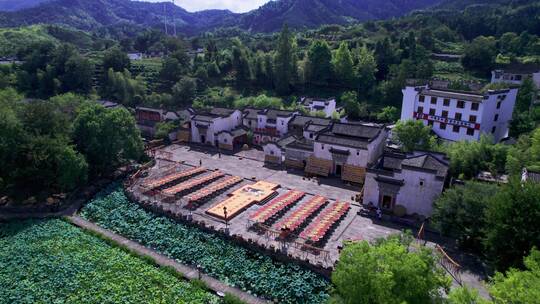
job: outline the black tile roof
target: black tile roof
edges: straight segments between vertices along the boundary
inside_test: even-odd
[[[314,149],[314,142],[310,140],[308,140],[302,137],[303,138],[295,138],[295,140],[285,146],[287,148],[302,150],[307,151],[311,151],[311,153]]]
[[[437,97],[455,99],[467,101],[471,101],[480,102],[484,100],[484,95],[478,93],[470,92],[465,92],[449,90],[435,89],[430,89],[424,88],[420,90],[420,94],[423,95]]]
[[[540,66],[539,64],[531,63],[510,63],[512,64],[502,65],[498,68],[502,70],[506,73],[519,74],[530,74],[540,72]]]
[[[366,149],[369,143],[379,136],[379,134],[385,129],[384,125],[353,124],[343,123],[335,123],[326,131],[324,131],[315,139],[319,142],[362,149]]]
[[[272,119],[274,120],[278,118],[276,117],[289,117],[293,115],[295,113],[292,111],[280,110],[272,109],[269,109],[264,112],[265,113],[260,113],[266,115],[268,119]]]
[[[431,172],[436,174],[437,177],[445,178],[449,169],[448,163],[437,158],[433,153],[427,152],[417,155],[408,155],[401,153],[389,153],[387,152],[380,160],[378,164],[374,168],[391,171],[397,171],[405,169],[422,170]]]
[[[211,114],[216,115],[223,117],[227,117],[229,116],[237,110],[233,109],[223,108],[215,107],[217,108],[212,108],[210,112]]]
[[[331,124],[333,122],[329,119],[316,117],[301,115],[297,115],[289,122],[291,125],[298,126],[303,128],[305,126],[309,123],[316,125],[327,126]]]
[[[244,118],[249,119],[256,120],[257,118],[258,113],[262,110],[259,109],[251,108],[246,108],[243,110]]]

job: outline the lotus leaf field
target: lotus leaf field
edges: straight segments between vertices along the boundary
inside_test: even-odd
[[[220,298],[179,278],[167,271],[156,267],[118,248],[111,246],[106,242],[75,227],[61,220],[44,221],[29,221],[14,223],[0,224],[0,303],[12,304],[17,303],[149,303],[195,303],[199,304],[220,303]]]
[[[308,303],[312,304],[325,302],[328,297],[329,282],[315,273],[304,269],[297,265],[277,262],[266,256],[251,251],[219,237],[196,228],[177,223],[171,219],[148,212],[129,200],[125,195],[121,186],[113,185],[96,196],[81,212],[81,216],[103,227],[127,237],[185,264],[200,266],[203,272],[228,284],[242,289],[255,295],[282,303]]]

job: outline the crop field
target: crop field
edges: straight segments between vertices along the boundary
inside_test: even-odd
[[[274,300],[280,303],[321,303],[327,300],[329,282],[313,272],[301,268],[300,266],[273,261],[270,257],[258,254],[213,235],[194,228],[177,223],[170,219],[146,211],[134,203],[130,202],[124,194],[121,186],[113,186],[102,192],[82,210],[81,216],[103,227],[129,238],[185,264],[192,265],[199,265],[203,272],[232,286],[238,287],[255,295]]]
[[[61,220],[47,220],[0,224],[0,303],[12,304],[19,303],[193,303],[199,304],[220,303],[219,298],[180,279],[168,271],[156,267],[118,248],[113,247],[104,241],[87,233]]]

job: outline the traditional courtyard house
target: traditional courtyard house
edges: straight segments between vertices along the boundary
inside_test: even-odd
[[[495,90],[489,90],[485,93],[477,92],[469,92],[435,88],[426,85],[424,86],[406,86],[403,90],[403,100],[401,120],[420,120],[426,125],[431,126],[432,130],[441,138],[448,141],[473,140],[479,140],[482,134],[491,134],[497,143],[507,137],[518,90],[514,88]]]
[[[404,212],[411,215],[415,214],[427,217],[431,216],[434,202],[444,189],[448,174],[449,164],[444,154],[421,151],[407,154],[392,152],[387,152],[371,167],[367,171],[364,192],[363,205],[377,207],[384,211],[393,212],[397,210],[395,206],[401,206]]]
[[[270,164],[277,165],[281,165],[285,158],[285,148],[290,144],[294,142],[299,139],[296,137],[291,135],[284,138],[276,142],[269,142],[262,146],[265,154],[265,163]],[[303,161],[302,164],[303,169]]]
[[[254,144],[261,145],[268,142],[275,142],[286,136],[288,132],[289,123],[294,116],[295,116],[296,112],[271,109],[259,111],[257,115],[257,126],[255,129],[253,139]]]
[[[287,168],[291,168],[304,170],[309,160],[313,156],[314,150],[314,141],[307,139],[303,137],[291,136],[295,139],[283,145],[284,163]]]
[[[323,112],[327,118],[330,118],[336,110],[336,102],[335,98],[326,99],[322,99],[302,97],[300,101],[301,105],[303,105],[306,110],[310,112]]]
[[[261,110],[260,109],[250,108],[245,108],[243,111],[243,125],[249,129],[253,132],[255,132],[257,128],[258,124],[258,114]]]
[[[217,133],[218,143],[218,148],[228,151],[234,151],[239,149],[248,142],[247,134],[249,130],[242,126],[240,126],[230,131],[226,130],[221,131]]]
[[[196,143],[207,144],[215,146],[219,146],[218,135],[221,131],[233,131],[242,124],[242,112],[238,110],[221,108],[213,108],[209,113],[196,113],[191,119],[191,141]]]
[[[513,63],[492,71],[491,83],[510,83],[514,84],[521,85],[526,78],[531,78],[535,84],[537,88],[540,88],[540,65],[534,64],[521,64]]]
[[[384,149],[388,134],[385,126],[378,124],[356,123],[357,124],[335,122],[328,128],[323,130],[318,133],[314,142],[314,147],[313,154],[308,160],[305,169],[306,173],[315,175],[326,176],[333,174],[348,182],[359,183],[364,182],[366,168],[380,157]]]
[[[164,110],[142,107],[137,107],[135,113],[136,111],[136,120],[138,128],[140,129],[143,136],[148,137],[154,137],[156,130],[156,125],[161,122],[165,121],[165,116],[166,112]]]
[[[288,130],[289,134],[295,135],[299,137],[305,136],[303,137],[310,138],[309,133],[305,133],[307,126],[311,126],[312,131],[308,131],[314,135],[313,131],[317,128],[322,128],[330,126],[332,124],[332,120],[325,118],[321,118],[309,116],[301,115],[297,115],[289,121]]]

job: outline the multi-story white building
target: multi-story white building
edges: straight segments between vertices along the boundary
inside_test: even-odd
[[[320,99],[312,98],[302,97],[300,102],[308,112],[324,112],[327,118],[331,117],[336,110],[336,102],[335,98],[324,99]]]
[[[196,143],[207,144],[214,146],[219,146],[218,135],[220,132],[227,131],[231,134],[236,135],[238,132],[230,132],[237,129],[242,123],[242,112],[238,110],[221,108],[214,108],[208,113],[195,114],[191,119],[191,141]],[[239,136],[244,136],[244,134],[240,134]]]
[[[365,183],[363,204],[379,208],[386,211],[393,212],[397,206],[402,206],[407,214],[416,214],[428,217],[432,214],[433,203],[441,194],[444,188],[448,174],[449,165],[445,155],[439,153],[419,151],[407,154],[387,152],[372,166],[367,171]]]
[[[469,140],[478,140],[482,134],[491,134],[496,142],[507,137],[518,90],[516,89],[490,90],[485,93],[465,92],[446,89],[431,88],[428,84],[424,86],[408,86],[403,89],[403,100],[401,120],[409,120],[413,119],[423,121],[425,125],[431,126],[433,131],[442,139],[452,141]]]

